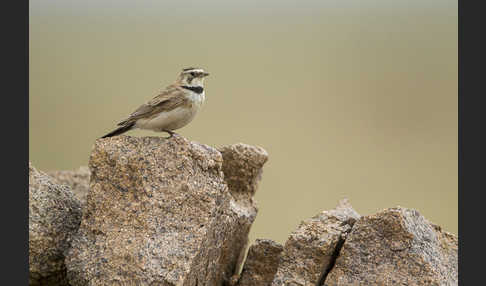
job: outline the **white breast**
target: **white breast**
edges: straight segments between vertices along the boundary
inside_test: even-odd
[[[199,109],[204,102],[205,98],[205,93],[204,91],[200,94],[196,94],[198,93],[191,92],[189,96],[190,100],[198,106]]]
[[[186,106],[182,107],[178,107],[170,111],[162,112],[157,116],[151,119],[139,119],[135,126],[141,129],[146,129],[155,131],[174,130],[181,128],[191,122],[195,116],[205,100],[205,93],[198,94],[191,92],[188,96],[192,103],[191,107]]]

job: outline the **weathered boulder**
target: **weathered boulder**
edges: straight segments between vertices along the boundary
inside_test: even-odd
[[[338,285],[458,285],[458,260],[458,240],[456,236],[443,231],[437,226],[430,223],[415,210],[397,207],[384,210],[376,214],[362,217],[355,223],[344,244],[333,268],[324,283],[329,286]]]
[[[53,178],[56,183],[70,186],[72,191],[76,197],[81,203],[83,207],[84,206],[89,189],[90,177],[90,172],[88,166],[81,166],[76,170],[48,171],[47,174]]]
[[[249,193],[244,200],[234,200],[232,186],[228,187],[223,174],[223,166],[227,163],[233,164],[229,158],[225,163],[220,152],[209,146],[189,141],[179,136],[169,138],[117,136],[96,141],[90,157],[91,182],[80,228],[66,257],[68,276],[71,285],[221,285],[230,279],[241,260],[250,226],[257,214]],[[265,160],[253,161],[254,155],[249,155],[247,165],[257,169],[253,173],[259,174]],[[249,176],[245,184],[256,188],[255,177]],[[236,150],[233,155],[239,158]],[[228,171],[229,178],[232,171]]]
[[[225,257],[219,262],[223,265],[226,265],[224,272],[228,274],[237,274],[242,265],[248,243],[248,234],[252,224],[256,217],[258,209],[252,197],[256,193],[258,181],[261,179],[262,167],[268,159],[268,153],[262,148],[241,143],[237,143],[229,146],[225,146],[218,149],[221,153],[223,159],[222,168],[224,175],[224,179],[228,187],[231,194],[230,208],[231,216],[236,218],[236,223],[230,223],[232,228],[225,242],[224,247],[228,249],[225,253],[230,255]],[[224,283],[228,285],[234,283],[234,280],[228,279],[225,274]],[[240,249],[239,253],[229,249]],[[236,258],[237,263],[233,263]],[[237,277],[237,275],[231,278]]]
[[[284,247],[270,240],[258,239],[250,248],[240,276],[238,271],[243,263],[250,229],[257,213],[257,206],[253,199],[268,154],[261,148],[240,143],[217,149],[176,136],[169,138],[120,136],[96,140],[88,166],[74,171],[54,171],[49,173],[52,177],[38,171],[29,163],[29,285],[172,285],[182,286],[205,285],[237,286],[258,285],[286,286],[311,285],[458,285],[458,238],[430,223],[416,211],[399,207],[385,210],[373,215],[360,217],[346,200],[342,200],[335,209],[323,212],[305,221],[291,234]],[[81,216],[81,205],[76,196],[81,200],[84,211]]]
[[[283,250],[283,246],[269,239],[257,239],[253,245],[249,248],[247,257],[238,282],[238,286],[270,285],[274,277],[278,267],[281,253]]]
[[[296,230],[290,236],[285,244],[284,249],[281,255],[277,272],[271,285],[277,286],[284,285],[320,285],[332,266],[341,246],[354,223],[359,217],[359,215],[346,200],[342,200],[335,209],[324,211],[308,220],[303,221]]]
[[[66,276],[66,268],[64,262],[64,252],[69,246],[70,237],[78,229],[81,218],[81,210],[80,203],[74,196],[69,187],[56,184],[53,179],[46,174],[35,169],[29,161],[29,285],[69,285]]]

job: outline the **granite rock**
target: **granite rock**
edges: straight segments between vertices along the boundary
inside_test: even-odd
[[[66,268],[64,262],[64,252],[69,248],[71,236],[76,232],[79,226],[81,218],[81,211],[80,202],[76,199],[68,186],[56,184],[54,180],[44,173],[35,169],[29,161],[29,285],[69,285],[66,276]]]
[[[76,197],[81,203],[83,207],[86,201],[86,197],[89,191],[90,175],[90,169],[86,166],[82,166],[75,170],[50,171],[46,172],[46,173],[53,178],[56,183],[70,186],[72,191]]]
[[[180,286],[213,285],[237,286],[258,285],[286,286],[311,285],[458,285],[458,238],[428,221],[415,210],[398,207],[385,210],[373,215],[361,217],[346,200],[342,200],[335,209],[323,212],[301,223],[283,246],[269,239],[257,239],[249,249],[241,274],[237,275],[244,261],[249,231],[258,211],[254,196],[268,156],[264,149],[240,143],[215,149],[186,139],[177,135],[170,138],[120,136],[96,140],[90,157],[89,166],[73,171],[53,171],[46,174],[37,170],[29,163],[29,285],[175,285]]]
[[[251,195],[241,195],[247,198],[240,201],[233,198],[231,186],[226,183],[223,157],[219,151],[211,147],[184,139],[177,135],[170,138],[119,136],[96,140],[90,158],[91,181],[81,224],[66,258],[69,282],[74,286],[79,285],[221,285],[230,279],[241,260],[249,229],[256,214],[256,208],[251,200]],[[256,187],[255,178],[249,175],[247,184]],[[248,161],[255,169],[264,163]],[[260,174],[262,170],[253,170],[252,173]]]
[[[252,286],[257,285],[266,286],[271,284],[279,265],[280,255],[283,250],[283,246],[269,239],[257,239],[253,245],[249,248],[247,257],[237,284],[239,286]]]
[[[248,242],[248,234],[252,224],[256,217],[258,209],[253,197],[257,189],[258,183],[261,178],[263,165],[268,161],[268,153],[263,148],[240,143],[235,144],[218,148],[223,158],[222,169],[224,175],[224,179],[232,196],[230,207],[231,214],[236,218],[237,224],[232,224],[233,230],[228,237],[225,245],[228,247],[236,247],[241,252],[226,252],[232,256],[237,254],[238,257],[226,257],[225,261],[232,261],[236,258],[237,263],[234,265],[221,260],[221,263],[227,265],[224,273],[237,275],[243,263]],[[234,277],[233,281],[226,279],[224,281],[226,285],[234,284]]]
[[[225,146],[218,149],[221,153],[224,159],[223,166],[223,171],[225,175],[225,180],[227,183],[233,196],[237,199],[243,198],[250,199],[256,193],[258,181],[261,179],[262,169],[263,165],[268,161],[268,153],[262,148],[241,143],[237,143],[229,146]]]
[[[415,210],[398,207],[384,210],[376,214],[362,217],[355,223],[344,244],[333,268],[327,277],[325,284],[329,286],[340,285],[458,285],[458,241],[457,237],[432,224],[428,221]]]
[[[307,220],[303,221],[295,231],[290,236],[285,244],[284,249],[281,255],[278,270],[271,285],[275,286],[288,285],[296,286],[299,285],[321,285],[328,272],[333,265],[335,258],[347,235],[351,230],[354,223],[360,216],[352,207],[346,199],[340,201],[336,208],[328,211],[324,211],[317,215]]]

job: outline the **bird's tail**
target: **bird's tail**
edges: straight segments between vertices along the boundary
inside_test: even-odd
[[[105,138],[114,136],[122,134],[132,129],[135,123],[133,122],[126,125],[124,125],[118,128],[103,136],[100,138]]]

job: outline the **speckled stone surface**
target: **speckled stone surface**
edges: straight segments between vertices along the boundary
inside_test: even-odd
[[[283,246],[269,239],[257,239],[253,245],[249,248],[247,257],[237,285],[240,286],[252,286],[257,285],[266,286],[270,285],[274,277],[278,267],[281,253],[283,250]]]
[[[256,208],[250,203],[238,203],[232,196],[224,179],[223,168],[223,157],[219,151],[209,146],[189,141],[180,136],[170,138],[117,136],[96,141],[91,154],[89,165],[91,172],[90,187],[80,229],[66,258],[69,282],[74,285],[221,285],[232,275],[241,256],[243,244],[247,239],[249,228],[256,214]]]
[[[224,173],[224,179],[229,188],[232,198],[230,205],[230,211],[237,220],[237,224],[232,224],[235,226],[232,233],[228,238],[226,242],[227,247],[236,246],[240,249],[237,259],[236,265],[227,264],[225,271],[228,274],[237,274],[242,265],[248,243],[248,234],[252,224],[256,217],[258,209],[253,197],[257,189],[258,183],[261,178],[263,165],[268,161],[268,153],[262,148],[241,143],[235,144],[218,148],[222,155],[223,159],[222,169]],[[230,285],[234,284],[234,281],[224,280],[225,284]],[[234,255],[237,253],[228,252]]]
[[[233,195],[237,199],[243,197],[249,199],[253,196],[257,189],[257,185],[262,173],[262,166],[268,161],[268,154],[263,148],[240,143],[218,148],[224,158],[223,169],[225,175],[225,179]]]
[[[457,273],[458,269],[458,240],[456,236],[441,230],[438,226],[434,225],[429,222],[415,210],[398,207],[385,210],[373,215],[361,217],[354,225],[344,244],[334,267],[324,283],[329,286],[340,285],[458,285]]]
[[[346,199],[340,201],[336,208],[328,211],[324,211],[308,220],[304,220],[295,231],[291,234],[285,245],[279,262],[279,266],[274,279],[271,285],[275,286],[288,285],[319,285],[322,280],[333,263],[336,253],[351,229],[355,221],[359,218],[359,214],[354,210]]]
[[[56,183],[70,186],[72,191],[76,197],[81,203],[83,207],[84,207],[89,189],[90,177],[90,169],[86,166],[82,166],[75,170],[49,171],[45,172],[53,178]]]
[[[69,187],[56,184],[53,179],[46,174],[35,169],[29,161],[29,285],[69,285],[66,276],[66,268],[64,262],[64,252],[69,246],[69,241],[72,234],[78,229],[81,218],[81,210],[80,203],[74,196]]]

